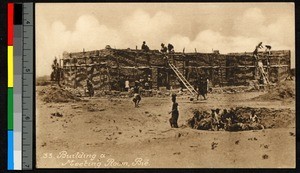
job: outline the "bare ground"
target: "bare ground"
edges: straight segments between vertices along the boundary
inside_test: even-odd
[[[135,108],[130,98],[115,98],[111,100],[104,98],[84,98],[84,101],[63,103],[44,103],[39,94],[37,94],[36,137],[36,159],[38,168],[88,168],[92,167],[97,168],[119,167],[126,168],[288,168],[295,167],[295,123],[293,122],[286,127],[253,131],[230,132],[224,131],[205,131],[192,129],[187,126],[187,119],[193,116],[191,111],[195,108],[207,109],[216,108],[227,108],[239,106],[250,106],[256,108],[271,108],[280,109],[289,108],[295,111],[295,101],[255,101],[254,97],[265,94],[261,92],[251,92],[247,93],[225,94],[210,94],[209,99],[195,102],[190,102],[186,96],[179,96],[178,100],[180,113],[178,123],[181,128],[175,129],[170,128],[169,121],[170,116],[168,112],[171,108],[171,101],[169,97],[161,98],[152,97],[142,98],[140,108]],[[37,86],[37,93],[42,90],[45,86]],[[54,115],[58,112],[62,117]]]

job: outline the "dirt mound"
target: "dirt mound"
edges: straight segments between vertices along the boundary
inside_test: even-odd
[[[238,107],[234,110],[237,116],[241,122],[246,122],[246,124],[249,120],[249,117],[252,111],[254,111],[256,115],[257,115],[259,119],[261,124],[266,128],[284,128],[289,126],[295,122],[295,118],[296,114],[294,110],[288,109],[260,108],[242,107]]]
[[[43,101],[48,103],[51,102],[67,102],[78,101],[82,100],[68,90],[63,88],[61,88],[57,86],[49,86],[44,88],[40,91],[38,93],[41,97]]]
[[[219,93],[219,94],[223,93],[230,94],[239,93],[250,92],[258,90],[252,85],[248,85],[250,86],[237,86],[223,87],[215,88],[211,88],[211,92],[209,93]]]
[[[39,86],[44,86],[51,85],[50,76],[43,76],[41,77],[37,77],[36,80],[36,85]]]
[[[220,110],[220,113],[216,116],[214,109],[211,113],[206,110],[194,110],[192,118],[188,119],[187,123],[189,127],[200,130],[211,130],[216,131],[220,130],[231,131],[256,130],[259,130],[267,128],[282,128],[287,127],[291,125],[295,122],[295,112],[290,109],[276,109],[262,108],[240,107],[236,107],[229,110]],[[257,119],[255,120],[251,119],[251,116],[253,116],[253,112]]]
[[[263,101],[270,100],[280,100],[295,99],[295,81],[286,81],[279,83],[277,86],[271,89],[265,94],[259,96],[255,98],[252,99],[255,100]]]

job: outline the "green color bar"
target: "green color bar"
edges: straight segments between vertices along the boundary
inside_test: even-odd
[[[13,130],[13,87],[8,87],[8,111],[7,109],[8,113],[8,130]]]

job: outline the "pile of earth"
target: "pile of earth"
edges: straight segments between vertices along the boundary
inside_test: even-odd
[[[232,131],[257,130],[269,128],[284,128],[294,124],[295,122],[295,110],[287,109],[252,108],[250,107],[238,107],[234,108],[231,108],[225,111],[221,110],[218,117],[219,123],[216,124],[215,118],[212,118],[212,112],[205,110],[193,110],[193,116],[187,122],[188,126],[194,129],[203,130],[210,130],[215,131],[219,130]],[[256,122],[251,121],[250,116],[253,111],[258,118],[258,121]],[[224,120],[223,117],[231,117],[230,119]]]
[[[75,94],[64,88],[62,88],[58,86],[48,86],[42,89],[42,90],[38,92],[39,96],[41,97],[43,101],[48,103],[51,102],[69,102],[80,101],[81,99],[75,95]]]
[[[211,88],[210,94],[211,93],[216,93],[220,94],[223,93],[230,94],[239,93],[250,92],[257,91],[257,89],[253,86],[233,86],[229,87],[225,87]]]
[[[51,85],[50,76],[43,76],[41,77],[37,77],[36,80],[36,85],[39,86],[44,86]]]
[[[295,99],[295,81],[285,81],[280,83],[276,86],[277,87],[272,88],[266,93],[257,97],[253,98],[253,100],[263,101],[268,100],[280,100]]]

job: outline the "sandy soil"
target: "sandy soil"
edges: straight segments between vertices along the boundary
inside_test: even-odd
[[[295,101],[284,102],[280,101],[255,101],[251,98],[264,94],[260,92],[251,92],[247,93],[227,94],[210,94],[209,99],[195,102],[191,102],[184,96],[178,96],[179,110],[180,114],[178,123],[181,128],[175,129],[170,128],[169,121],[170,116],[168,112],[171,108],[171,98],[167,97],[163,98],[142,98],[140,108],[135,108],[130,98],[115,98],[111,99],[101,98],[84,98],[84,101],[64,103],[44,103],[37,94],[36,137],[36,159],[38,168],[90,168],[106,168],[110,167],[119,168],[224,168],[288,168],[295,167],[295,122],[284,128],[268,129],[257,131],[225,132],[227,131],[205,131],[192,129],[187,126],[187,119],[193,116],[192,112],[193,108],[200,108],[209,110],[213,108],[227,108],[239,106],[249,106],[257,108],[263,107],[276,109],[285,108],[295,109]],[[41,89],[45,86],[37,86],[37,93]],[[62,117],[55,116],[56,111],[60,113]]]

